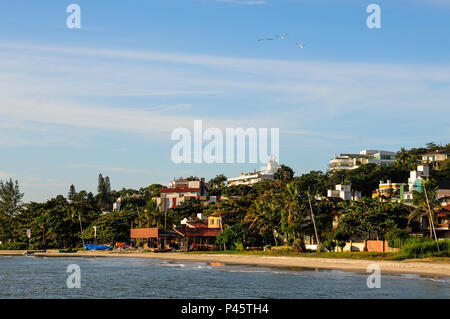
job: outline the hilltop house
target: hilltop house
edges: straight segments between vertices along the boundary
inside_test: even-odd
[[[338,184],[335,186],[335,190],[328,190],[327,193],[327,197],[330,198],[340,198],[343,200],[357,200],[361,199],[362,196],[360,191],[358,191],[352,190],[350,185]]]
[[[123,203],[125,199],[129,199],[131,198],[138,199],[142,197],[142,195],[138,194],[131,194],[131,195],[127,193],[123,196],[121,196],[115,200],[117,201],[113,203],[113,212],[119,212],[122,208],[122,203]]]
[[[440,169],[440,166],[442,162],[448,159],[450,159],[450,151],[446,150],[435,150],[437,151],[432,151],[421,155],[421,162],[434,168],[435,169]]]
[[[330,170],[338,170],[355,169],[362,165],[370,163],[383,166],[391,166],[395,161],[395,157],[396,153],[394,152],[379,150],[362,150],[359,154],[345,153],[340,154],[338,157],[336,153],[334,159],[330,160]]]
[[[175,179],[171,182],[169,187],[160,189],[160,196],[153,198],[156,202],[161,212],[162,211],[166,211],[170,208],[174,208],[181,203],[190,199],[208,200],[207,194],[207,190],[205,185],[205,181],[204,177],[199,180],[190,180],[179,178],[180,179]]]
[[[403,197],[401,197],[401,199],[410,200],[414,199],[413,198],[413,191],[419,191],[419,193],[422,189],[422,185],[423,181],[427,179],[430,175],[430,167],[425,165],[418,165],[416,170],[412,171],[410,171],[410,176],[408,179],[408,192],[405,192]]]
[[[379,198],[384,201],[388,199],[392,200],[393,201],[399,201],[403,199],[404,199],[405,189],[407,189],[407,184],[403,183],[392,183],[391,180],[387,180],[386,182],[382,181],[380,181],[378,189],[377,189],[373,192],[372,193],[372,198]]]
[[[280,167],[280,166],[274,157],[271,157],[268,163],[266,168],[258,171],[254,170],[253,172],[240,174],[238,177],[230,178],[227,181],[227,186],[240,185],[251,185],[260,181],[265,180],[273,180],[275,172],[276,173]]]

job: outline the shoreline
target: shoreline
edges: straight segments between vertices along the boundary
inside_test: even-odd
[[[177,261],[205,262],[214,263],[249,265],[264,267],[320,269],[336,270],[360,273],[367,273],[367,266],[374,264],[379,265],[382,273],[393,274],[414,274],[431,277],[450,277],[450,264],[446,263],[441,263],[411,260],[398,261],[353,259],[343,258],[298,257],[296,256],[270,256],[222,254],[188,254],[180,252],[157,253],[147,252],[122,252],[100,251],[79,251],[76,253],[59,253],[58,250],[49,250],[44,253],[36,253],[32,256],[41,257],[92,257],[127,258],[153,258]],[[25,250],[15,251],[10,251],[4,250],[0,252],[0,256],[23,256]]]

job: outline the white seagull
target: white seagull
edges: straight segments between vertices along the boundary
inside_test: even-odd
[[[289,34],[288,32],[287,34],[283,35],[276,35],[276,37],[283,40],[286,39]]]
[[[262,41],[273,40],[273,38],[262,38],[258,39],[258,41]]]
[[[304,49],[303,48],[306,46],[298,42],[296,43],[297,47]]]

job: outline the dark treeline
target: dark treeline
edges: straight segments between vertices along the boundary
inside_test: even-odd
[[[103,244],[111,244],[122,241],[129,241],[129,231],[131,227],[163,227],[167,218],[167,228],[180,224],[180,220],[198,214],[222,216],[225,231],[218,237],[218,242],[230,248],[239,249],[243,247],[286,244],[304,249],[304,239],[315,236],[311,212],[313,212],[320,241],[327,245],[341,243],[357,233],[364,234],[374,233],[378,238],[385,238],[390,235],[407,236],[406,232],[416,229],[418,220],[425,207],[424,197],[417,193],[412,207],[407,207],[403,204],[371,198],[372,191],[376,189],[380,180],[389,180],[406,183],[410,172],[418,163],[418,155],[432,150],[443,149],[450,150],[450,144],[439,146],[429,142],[426,147],[408,150],[402,149],[397,153],[395,164],[389,168],[372,164],[362,165],[358,169],[332,172],[313,171],[299,176],[294,176],[294,171],[285,165],[277,172],[273,181],[263,181],[252,185],[226,186],[226,176],[218,175],[207,183],[208,195],[221,195],[224,199],[214,203],[205,204],[195,199],[187,201],[168,211],[167,216],[160,212],[152,198],[158,196],[162,185],[154,184],[137,190],[133,189],[111,190],[109,177],[98,176],[98,186],[96,194],[82,190],[78,191],[72,184],[66,196],[60,195],[43,203],[22,203],[23,195],[20,191],[18,181],[0,181],[0,249],[26,249],[29,244],[32,249],[82,247],[83,242],[93,242],[94,233],[93,226],[97,226],[97,242]],[[325,195],[328,189],[334,189],[335,184],[350,184],[353,190],[362,191],[363,199],[358,202],[337,202],[315,199]],[[450,181],[450,162],[441,163],[441,169],[432,171],[430,180],[426,182],[432,207],[439,207],[434,192],[439,182]],[[120,212],[111,212],[114,203],[120,196],[122,200]],[[344,215],[338,226],[333,228],[333,217],[338,212]],[[31,229],[31,240],[26,237],[26,229]]]

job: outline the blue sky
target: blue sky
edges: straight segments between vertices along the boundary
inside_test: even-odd
[[[386,1],[264,0],[66,1],[8,1],[0,2],[0,179],[17,178],[27,200],[40,201],[67,192],[70,185],[95,192],[98,173],[110,176],[113,189],[136,188],[154,183],[168,183],[173,177],[195,175],[210,178],[221,172],[230,177],[262,165],[257,164],[173,164],[169,155],[175,142],[170,140],[171,131],[177,127],[191,128],[195,119],[202,119],[205,127],[280,128],[280,160],[300,174],[312,170],[325,170],[334,153],[359,151],[363,149],[397,150],[401,147],[417,147],[429,142],[448,143],[450,135],[450,0],[410,0]],[[66,28],[66,6],[76,2],[81,8],[82,28],[78,30]],[[381,29],[368,29],[366,8],[372,2],[381,6]],[[290,33],[286,40],[258,42],[258,38]],[[304,50],[294,46],[297,41],[307,44]]]

